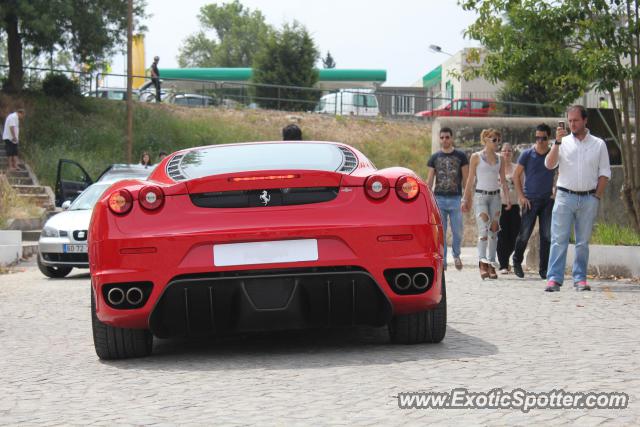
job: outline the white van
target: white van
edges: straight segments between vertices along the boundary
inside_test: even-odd
[[[354,89],[342,89],[340,91],[328,94],[321,97],[314,111],[318,113],[323,113],[340,115],[375,116],[379,115],[379,109],[377,100],[374,94],[370,90]]]

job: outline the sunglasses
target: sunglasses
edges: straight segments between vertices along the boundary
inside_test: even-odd
[[[500,142],[501,139],[499,138],[493,137],[495,138],[491,138],[488,140],[494,143],[496,143]]]
[[[452,138],[448,135],[444,135],[446,136],[440,136],[440,139],[448,139]]]
[[[548,137],[546,136],[542,137],[535,137],[535,140],[538,141],[547,141],[548,139]]]

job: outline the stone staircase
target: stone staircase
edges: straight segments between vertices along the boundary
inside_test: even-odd
[[[0,173],[5,175],[9,183],[21,199],[25,200],[30,204],[34,204],[42,208],[46,211],[40,218],[16,219],[9,225],[9,229],[18,230],[22,230],[23,252],[22,257],[27,257],[37,252],[37,244],[42,226],[48,217],[57,212],[54,204],[55,198],[53,192],[50,187],[39,185],[37,178],[29,166],[19,159],[19,170],[15,171],[8,171],[8,159],[2,146],[0,149]]]

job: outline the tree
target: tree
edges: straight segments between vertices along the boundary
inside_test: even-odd
[[[475,10],[480,17],[467,29],[467,35],[481,42],[488,50],[483,66],[473,72],[494,80],[503,80],[508,77],[516,81],[529,82],[539,85],[557,105],[566,106],[592,87],[609,94],[613,108],[623,113],[614,115],[617,123],[617,140],[623,155],[624,183],[621,196],[630,214],[633,225],[640,231],[640,147],[633,143],[640,127],[640,14],[637,0],[565,0],[561,2],[550,2],[546,0],[529,0],[525,2],[505,0],[461,0],[462,7],[467,10]],[[632,114],[635,122],[631,124]]]
[[[323,60],[322,58],[323,66],[326,69],[331,69],[336,67],[336,64],[332,56],[328,50],[325,58]]]
[[[187,38],[179,52],[178,60],[180,67],[250,67],[256,53],[273,29],[265,21],[264,17],[260,11],[252,11],[241,4],[238,0],[234,1],[220,6],[216,4],[205,5],[200,9],[199,18],[201,30]],[[209,30],[215,32],[215,38],[211,38],[206,34]]]
[[[21,91],[23,81],[23,51],[27,45],[36,56],[45,53],[49,53],[57,49],[70,51],[77,62],[91,64],[102,59],[112,53],[115,48],[122,43],[126,35],[127,16],[126,12],[127,6],[126,2],[118,0],[0,0],[0,21],[7,38],[7,55],[10,67],[6,89],[15,92]],[[138,17],[144,15],[145,0],[137,0],[134,12]]]
[[[275,108],[293,111],[298,110],[309,110],[316,104],[320,96],[320,92],[316,90],[288,88],[276,88],[262,85],[274,85],[293,86],[305,88],[311,88],[318,82],[318,72],[314,66],[319,58],[319,52],[306,28],[295,22],[291,25],[285,24],[281,30],[270,35],[260,52],[256,56],[253,67],[253,82],[260,84],[254,89],[259,104],[266,108]]]

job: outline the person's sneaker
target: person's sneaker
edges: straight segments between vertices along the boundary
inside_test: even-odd
[[[539,271],[540,278],[542,279],[546,279],[547,277],[547,272],[545,271]]]
[[[505,275],[509,273],[509,270],[507,268],[503,268],[499,270],[499,273],[503,275]]]
[[[545,290],[545,292],[556,292],[560,291],[560,284],[554,281],[550,280],[549,282],[548,280]]]
[[[454,264],[456,269],[460,271],[461,269],[462,271],[463,265],[461,259],[459,257],[455,257],[457,258],[454,258]]]
[[[591,289],[589,285],[588,286],[587,281],[580,281],[574,284],[575,290],[579,292],[586,291],[591,291]]]
[[[518,264],[514,263],[513,268],[515,275],[520,278],[524,278],[524,272],[522,268],[521,264]]]

